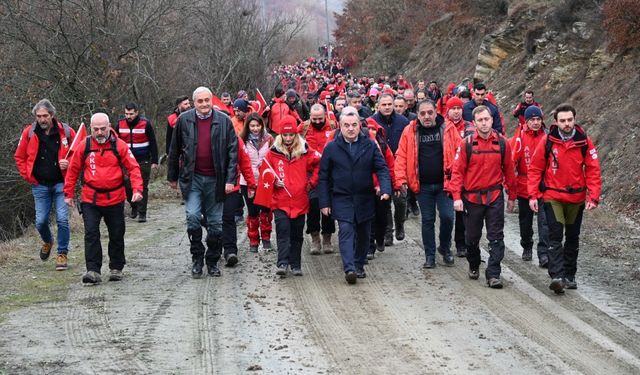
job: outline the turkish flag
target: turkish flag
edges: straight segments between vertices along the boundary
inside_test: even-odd
[[[267,103],[264,97],[260,91],[260,90],[256,88],[256,101],[252,103],[256,106],[254,109],[260,116],[262,116],[267,106]]]
[[[65,158],[68,158],[69,154],[73,152],[74,147],[75,148],[79,141],[83,141],[86,139],[87,135],[86,127],[84,123],[81,123],[71,144],[67,153]]]
[[[325,100],[325,104],[326,108],[327,118],[329,122],[332,122],[337,125],[337,119],[334,112],[333,111],[333,107],[326,98]]]
[[[219,98],[215,95],[213,95],[212,100],[212,104],[213,108],[219,111],[228,112],[228,107],[222,102],[220,98]],[[229,116],[233,116],[234,114],[233,112],[228,114]]]
[[[253,203],[267,208],[271,207],[272,198],[276,176],[274,171],[263,161],[259,169],[259,177],[256,191]]]

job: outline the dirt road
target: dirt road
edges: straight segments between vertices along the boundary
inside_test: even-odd
[[[466,260],[457,258],[455,268],[444,267],[440,259],[436,270],[422,271],[423,256],[419,238],[419,218],[411,218],[407,225],[407,238],[376,257],[367,268],[368,277],[351,287],[344,282],[339,254],[308,256],[308,243],[303,250],[303,277],[274,277],[275,253],[249,254],[246,241],[240,242],[240,263],[233,269],[222,268],[222,278],[190,279],[188,245],[184,233],[182,206],[169,202],[151,213],[148,224],[127,223],[128,264],[123,282],[106,282],[94,287],[83,287],[79,282],[82,269],[72,269],[79,281],[70,287],[65,301],[37,305],[14,312],[0,326],[0,374],[231,374],[248,373],[271,374],[632,374],[640,373],[640,334],[637,311],[638,290],[623,298],[609,292],[584,273],[577,276],[581,287],[558,298],[547,289],[548,275],[532,263],[521,262],[515,215],[509,215],[506,230],[507,251],[503,269],[504,290],[486,288],[483,275],[478,281],[468,280]],[[239,227],[239,238],[245,239],[245,226]]]

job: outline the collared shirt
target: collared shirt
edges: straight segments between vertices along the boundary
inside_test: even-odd
[[[195,111],[198,118],[202,120],[208,119],[212,115],[213,111],[214,110],[210,110],[207,114],[203,114],[199,113],[197,110]]]

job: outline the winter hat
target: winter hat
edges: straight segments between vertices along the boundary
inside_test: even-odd
[[[236,99],[233,104],[233,107],[243,112],[249,112],[249,102],[244,99]]]
[[[327,99],[331,97],[331,93],[330,95],[329,91],[323,91],[320,93],[319,100],[321,101],[325,101],[323,100]]]
[[[297,133],[297,123],[294,117],[290,115],[284,115],[280,121],[280,130],[281,130],[280,134],[291,133]]]
[[[448,113],[449,110],[454,107],[458,107],[463,108],[464,103],[463,102],[459,97],[455,96],[450,98],[449,98],[446,103],[446,112]]]
[[[297,95],[295,90],[293,89],[288,89],[286,92],[286,96],[287,98],[292,97],[296,97]]]
[[[239,92],[238,90],[237,97],[239,99],[246,99],[248,96],[247,92],[244,90],[240,90]]]
[[[540,108],[534,105],[528,106],[524,113],[525,121],[530,119],[531,118],[536,117],[543,118],[543,114]]]
[[[372,87],[369,91],[368,96],[377,96],[379,93],[378,89],[376,87]]]

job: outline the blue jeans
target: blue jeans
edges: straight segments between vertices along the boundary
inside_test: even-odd
[[[440,253],[447,254],[450,250],[454,217],[453,200],[447,196],[443,189],[443,184],[422,184],[419,192],[417,195],[417,200],[419,204],[421,213],[422,233],[422,239],[426,257],[435,257],[436,246],[435,237],[435,229],[436,207],[438,211],[440,222],[439,238],[440,246]]]
[[[43,241],[49,243],[53,242],[52,235],[49,224],[49,219],[52,206],[55,201],[56,217],[56,221],[58,230],[57,237],[58,248],[57,252],[61,254],[67,254],[70,236],[69,221],[68,222],[69,212],[68,207],[64,200],[63,183],[58,183],[51,187],[44,185],[33,185],[32,188],[35,204],[35,225]]]
[[[201,215],[204,214],[207,224],[207,233],[208,237],[220,238],[222,235],[222,219],[224,202],[216,202],[215,195],[216,177],[205,176],[199,175],[194,173],[190,191],[188,193],[185,204],[187,224],[187,230],[196,230],[200,228],[201,224]]]

